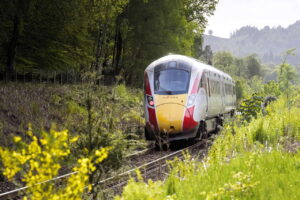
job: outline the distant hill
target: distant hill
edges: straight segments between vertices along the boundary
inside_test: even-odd
[[[204,45],[210,45],[213,52],[224,51],[230,51],[233,55],[242,57],[247,56],[251,54],[257,54],[261,59],[263,63],[273,64],[277,64],[281,63],[283,53],[289,49],[296,48],[296,56],[289,56],[288,61],[292,64],[298,66],[300,65],[300,20],[286,28],[279,27],[275,28],[270,28],[268,25],[264,28],[259,30],[258,28],[249,26],[243,27],[235,32],[229,39],[217,37],[210,35],[204,35]]]

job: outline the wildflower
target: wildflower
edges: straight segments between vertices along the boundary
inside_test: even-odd
[[[21,137],[17,136],[13,138],[14,142],[17,143],[21,141]]]

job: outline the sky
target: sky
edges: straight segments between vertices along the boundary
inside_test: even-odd
[[[205,32],[208,33],[209,29],[213,31],[213,35],[225,38],[229,38],[231,33],[240,28],[244,26],[249,25],[254,26],[260,29],[266,26],[274,27],[281,26],[285,28],[299,20],[300,20],[300,0],[219,0],[214,15],[208,18],[208,25]]]

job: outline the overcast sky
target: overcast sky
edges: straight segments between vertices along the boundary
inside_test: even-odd
[[[298,20],[300,20],[300,0],[219,0],[214,16],[210,17],[208,20],[208,25],[206,29],[206,33],[208,33],[208,30],[213,30],[213,35],[226,38],[229,38],[231,33],[243,26],[249,25],[259,27],[257,28],[262,28],[267,25],[271,27],[276,27],[280,25],[284,27],[294,23]]]

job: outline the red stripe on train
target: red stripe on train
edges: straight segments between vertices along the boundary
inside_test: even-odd
[[[149,120],[150,126],[153,130],[153,131],[157,129],[158,127],[157,120],[156,116],[155,109],[148,107]]]
[[[190,108],[188,108],[186,109],[184,117],[183,130],[184,132],[187,131],[194,129],[198,124],[198,122],[194,121],[193,117],[194,113],[195,106],[194,106]]]
[[[149,118],[149,122],[148,123],[153,131],[158,128],[157,120],[156,115],[155,109],[153,108],[151,108],[147,106]],[[144,77],[145,83],[144,81],[145,92],[146,94],[152,96],[152,95],[149,79],[147,74],[145,71]]]
[[[200,79],[200,74],[199,72],[194,82],[192,89],[191,94],[196,94],[198,91]]]
[[[151,90],[149,79],[147,74],[145,71],[144,77],[145,83],[144,81],[145,93],[148,95],[152,95]]]

